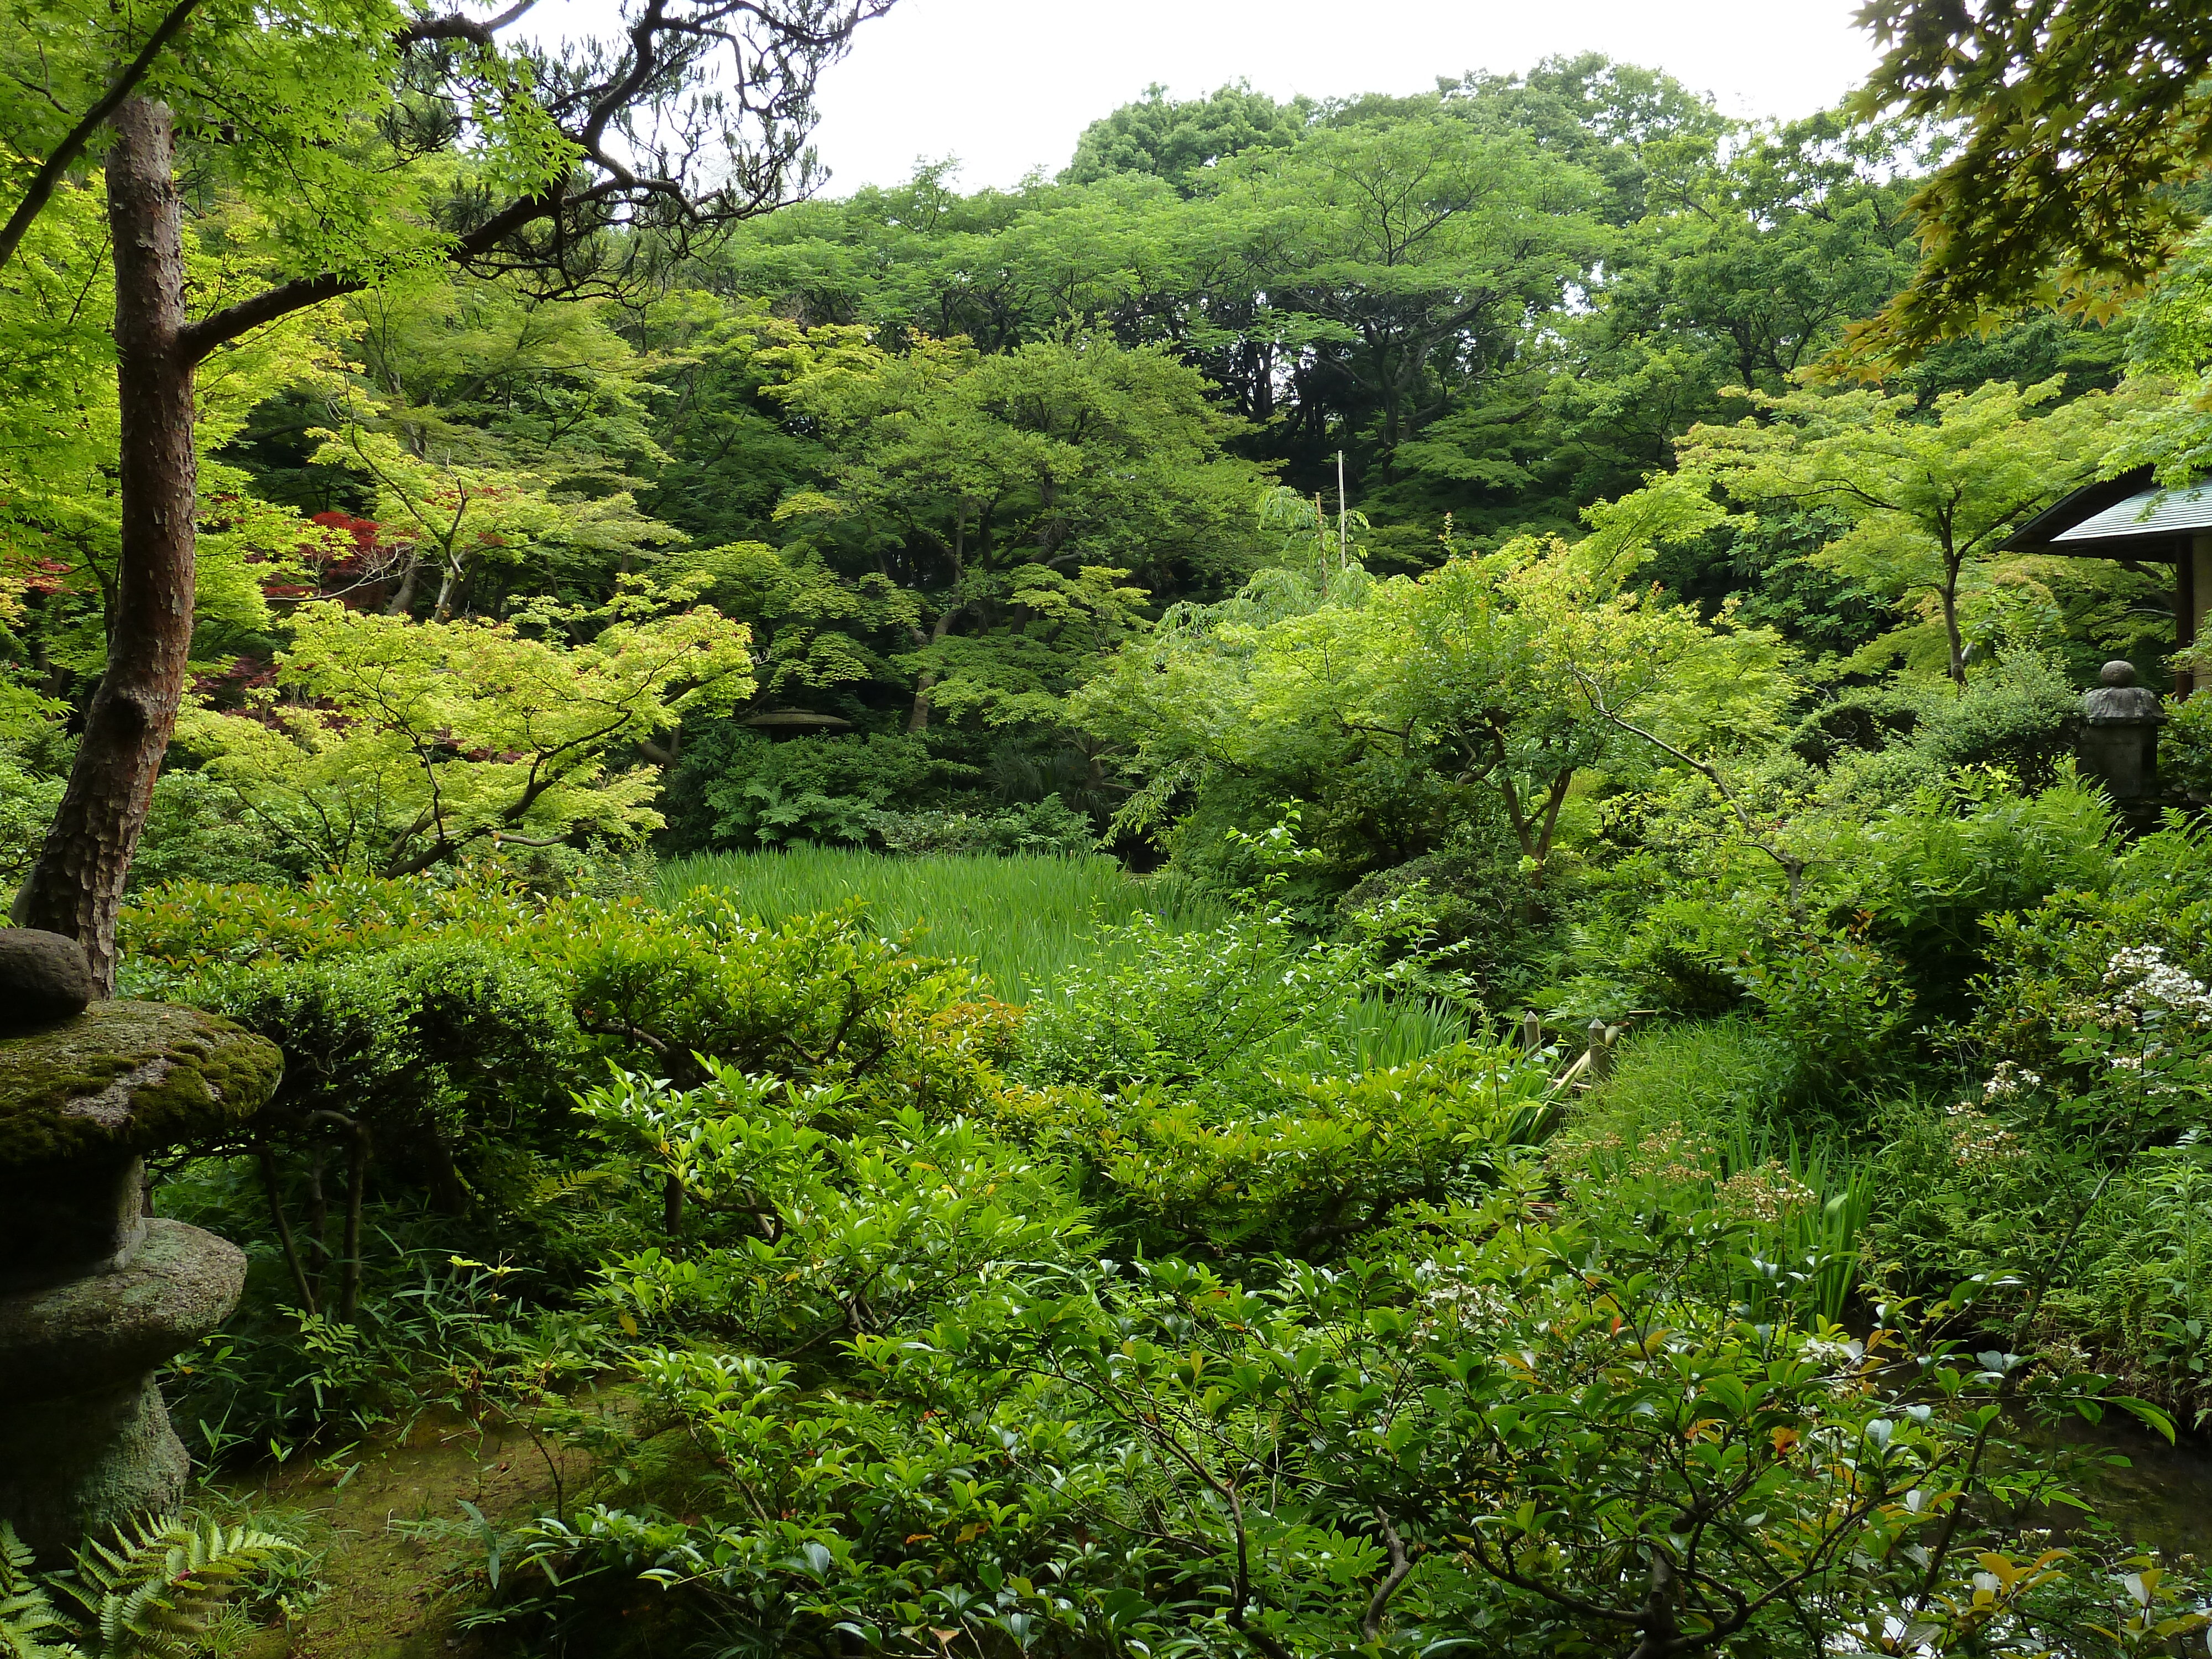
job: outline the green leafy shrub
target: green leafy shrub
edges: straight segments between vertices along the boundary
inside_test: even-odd
[[[1424,949],[1452,949],[1454,965],[1487,1007],[1516,1007],[1526,1000],[1537,977],[1554,962],[1559,942],[1558,908],[1537,901],[1517,867],[1517,849],[1506,857],[1500,845],[1486,854],[1460,850],[1431,854],[1363,878],[1336,902],[1338,925],[1358,930],[1365,920],[1410,909],[1420,917]]]
[[[2170,1399],[2204,1410],[2212,1401],[2203,1371],[2205,1310],[2196,1275],[2207,1248],[2207,1190],[2199,1171],[2203,1138],[2212,1123],[2212,958],[2204,944],[2212,918],[2212,836],[2179,820],[2117,853],[2096,884],[2062,889],[2033,907],[1988,920],[1988,973],[1978,982],[1966,1073],[1942,1097],[1893,1109],[1880,1161],[1887,1201],[1872,1235],[1901,1288],[1931,1288],[1976,1273],[2021,1288],[2048,1285],[2037,1334],[2057,1352],[2098,1352]]]
[[[1908,1056],[1898,1039],[1910,1028],[1915,995],[1897,963],[1853,930],[1808,928],[1766,945],[1745,967],[1741,975],[1748,994],[1790,1066],[1792,1092],[1800,1097],[1832,1096],[1893,1071]]]
[[[874,814],[917,802],[939,770],[922,737],[873,733],[771,739],[732,722],[721,722],[689,736],[678,781],[672,789],[676,809],[674,844],[685,849],[769,848],[800,842],[866,845],[875,837]]]
[[[64,780],[27,768],[19,756],[0,744],[0,891],[12,896],[38,854],[63,793]]]
[[[582,1105],[617,1154],[612,1166],[656,1194],[680,1194],[680,1210],[664,1203],[663,1218],[682,1217],[670,1237],[614,1255],[603,1267],[603,1300],[629,1323],[672,1336],[703,1331],[739,1339],[754,1352],[828,1363],[836,1344],[928,1316],[1017,1262],[1024,1274],[1087,1255],[1089,1230],[1080,1206],[1051,1166],[957,1116],[933,1123],[911,1105],[876,1115],[840,1085],[800,1086],[720,1066],[696,1090],[673,1092],[626,1074],[588,1094]]]
[[[287,1056],[284,1078],[257,1128],[298,1134],[317,1113],[337,1113],[365,1128],[378,1158],[430,1185],[449,1210],[464,1206],[461,1164],[480,1162],[465,1155],[544,1147],[566,1114],[565,1084],[580,1056],[581,1035],[562,986],[523,957],[475,941],[432,939],[374,952],[264,963],[198,977],[192,998],[277,1042]]]
[[[2148,1149],[2087,1216],[2079,1248],[2083,1267],[2073,1281],[2053,1291],[2052,1312],[2060,1328],[2101,1352],[2122,1357],[2158,1395],[2194,1408],[2197,1427],[2212,1417],[2212,1146],[2202,1130],[2191,1130],[2173,1146]]]
[[[519,1540],[517,1575],[541,1589],[615,1565],[694,1601],[728,1653],[765,1656],[840,1639],[890,1653],[965,1638],[979,1648],[1415,1654],[1476,1638],[1506,1652],[1610,1654],[1638,1639],[1680,1653],[1800,1652],[1802,1631],[1917,1629],[1933,1651],[2039,1650],[1992,1636],[2157,1607],[2176,1632],[2202,1627],[2186,1576],[2147,1583],[2144,1604],[2100,1560],[2049,1548],[2023,1528],[2024,1505],[2063,1494],[2061,1474],[2012,1435],[2009,1404],[2036,1422],[2106,1407],[2107,1382],[1966,1359],[1932,1325],[1881,1326],[1868,1338],[1788,1316],[1756,1322],[1696,1291],[1693,1265],[1741,1251],[1741,1231],[1717,1216],[1656,1213],[1602,1236],[1536,1222],[1516,1198],[1479,1211],[1431,1211],[1382,1247],[1325,1271],[1287,1262],[1259,1288],[1175,1258],[1132,1263],[1027,1255],[952,1281],[935,1316],[854,1336],[848,1383],[812,1388],[793,1358],[648,1342],[633,1358],[649,1397],[698,1447],[715,1479],[688,1489],[689,1515],[604,1503],[538,1523]]]
[[[1070,973],[1030,1007],[1021,1034],[1022,1075],[1034,1082],[1081,1085],[1112,1092],[1146,1084],[1200,1098],[1266,1099],[1275,1091],[1273,1077],[1358,1071],[1357,1013],[1364,1000],[1389,990],[1430,991],[1429,956],[1409,953],[1386,965],[1364,941],[1308,941],[1285,911],[1269,908],[1241,915],[1215,930],[1176,932],[1149,915],[1101,936],[1104,947],[1089,965]]]
[[[579,1158],[571,1095],[617,1067],[694,1087],[720,1062],[841,1091],[856,1111],[968,1111],[994,1092],[1017,1016],[955,965],[915,957],[842,912],[759,927],[712,892],[661,912],[634,901],[533,895],[512,886],[328,878],[299,890],[177,886],[149,896],[125,924],[139,983],[234,1011],[285,1046],[290,1069],[283,1091],[246,1135],[247,1158],[206,1158],[164,1186],[164,1206],[246,1243],[254,1267],[248,1304],[221,1341],[189,1362],[185,1422],[221,1450],[386,1420],[440,1374],[484,1374],[493,1355],[528,1340],[541,1314],[566,1306],[606,1260],[665,1233],[665,1194],[616,1201],[605,1172]],[[451,1264],[514,1256],[530,1267],[495,1292]]]
[[[358,960],[416,945],[483,951],[557,988],[592,1060],[684,1079],[696,1054],[807,1082],[833,1082],[902,1101],[913,1088],[948,1106],[965,1099],[1008,1046],[1014,1016],[957,964],[912,955],[866,926],[854,906],[763,927],[748,918],[727,894],[705,888],[659,909],[633,898],[535,896],[490,880],[454,889],[420,881],[322,878],[299,890],[182,885],[150,894],[127,914],[123,932],[140,983],[185,1000],[231,985],[239,962],[257,959],[252,972],[275,974],[284,961],[363,972]],[[343,997],[324,1004],[343,1018]]]
[[[2167,709],[2167,723],[2160,732],[2157,760],[2159,781],[2167,791],[2183,793],[2199,801],[2212,796],[2212,703],[2192,696],[2172,703]]]
[[[157,780],[144,829],[130,875],[134,890],[143,890],[173,881],[287,883],[307,872],[291,837],[270,834],[268,825],[252,817],[241,808],[234,792],[204,773],[172,764]]]
[[[2091,1140],[2115,1146],[2165,1141],[2212,1119],[2212,1097],[2203,1076],[2204,1057],[2212,1051],[2212,957],[2205,928],[2212,923],[2212,837],[2203,826],[2173,820],[2164,831],[2138,840],[2114,860],[2100,885],[2062,889],[2033,908],[1990,919],[1989,963],[1972,1032],[1992,1062],[2008,1060],[2027,1085],[2008,1080],[1999,1092],[2038,1098],[2051,1108],[2069,1100],[2063,1127]]]
[[[1799,753],[1829,768],[1824,794],[1838,800],[1900,800],[1965,769],[1994,767],[2036,791],[2063,777],[2069,765],[2081,714],[2079,694],[2059,662],[2032,650],[2008,653],[1971,676],[1962,691],[1938,682],[1903,678],[1889,686],[1847,695],[1808,715],[1795,740]]]
[[[1310,1260],[1330,1257],[1411,1206],[1468,1199],[1496,1182],[1513,1152],[1542,1143],[1559,1119],[1547,1064],[1513,1048],[1461,1043],[1401,1064],[1343,1076],[1284,1077],[1269,1099],[1236,1103],[1140,1083],[1109,1096],[1071,1087],[1006,1091],[994,1106],[991,1121],[1002,1133],[1057,1158],[1116,1236],[1151,1251],[1280,1252]]]
[[[906,813],[877,812],[872,821],[872,833],[888,852],[908,855],[961,855],[1082,857],[1098,851],[1098,841],[1088,817],[1068,808],[1055,793],[1038,801],[985,812],[938,811]]]
[[[1659,1012],[1690,1015],[1722,1014],[1741,1005],[1747,993],[1743,969],[1760,939],[1761,922],[1771,923],[1752,905],[1699,896],[1664,897],[1644,911],[1629,934],[1619,960],[1619,971],[1635,986],[1639,1000]]]
[[[2020,792],[2000,775],[1967,772],[1841,832],[1829,848],[1838,909],[1865,917],[1859,931],[1895,959],[1928,1015],[1957,1019],[1967,1012],[1970,981],[1984,969],[1989,918],[2031,908],[2058,890],[2097,889],[2111,879],[2117,836],[2111,809],[2094,790],[2069,779],[2031,794]]]

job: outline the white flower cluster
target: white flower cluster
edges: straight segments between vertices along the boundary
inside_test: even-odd
[[[1999,1062],[1985,1085],[1983,1095],[1984,1103],[2012,1099],[2032,1091],[2042,1085],[2043,1079],[2039,1074],[2008,1059]]]
[[[1814,1364],[1827,1370],[1839,1370],[1856,1366],[1865,1354],[1865,1344],[1858,1340],[1825,1339],[1808,1334],[1798,1346],[1797,1357],[1801,1362]]]
[[[1421,1311],[1419,1328],[1425,1334],[1442,1328],[1488,1328],[1500,1323],[1515,1310],[1513,1303],[1495,1284],[1468,1277],[1463,1267],[1443,1268],[1432,1260],[1424,1263],[1422,1277],[1426,1282],[1419,1298]]]
[[[1963,1168],[1984,1167],[2024,1156],[2027,1150],[2012,1133],[1984,1113],[1975,1101],[1960,1101],[1947,1109],[1948,1115],[1958,1124],[1952,1139],[1955,1162]],[[2022,1088],[2033,1086],[2041,1079],[2031,1073],[2021,1073]],[[1996,1079],[1993,1078],[1986,1099],[1996,1091]]]
[[[2161,948],[2152,945],[2123,947],[2112,955],[2102,980],[2108,1005],[2117,1012],[2136,1013],[2169,1013],[2183,1017],[2193,1024],[2212,1024],[2212,988],[2168,960]]]

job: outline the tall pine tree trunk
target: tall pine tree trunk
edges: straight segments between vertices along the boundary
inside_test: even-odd
[[[124,103],[111,120],[116,137],[105,164],[116,278],[114,336],[118,351],[120,553],[106,647],[108,665],[90,705],[64,796],[36,864],[19,892],[12,915],[18,924],[72,935],[85,946],[96,977],[112,994],[115,971],[115,931],[125,883],[180,702],[193,624],[196,472],[192,427],[193,363],[179,338],[185,320],[180,207],[173,177],[172,119],[166,105],[137,97]]]

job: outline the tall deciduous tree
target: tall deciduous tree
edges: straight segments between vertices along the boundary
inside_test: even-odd
[[[1485,135],[1445,116],[1322,131],[1293,150],[1248,159],[1250,183],[1224,198],[1256,217],[1248,233],[1262,242],[1255,261],[1269,292],[1266,309],[1311,342],[1311,362],[1302,373],[1351,381],[1374,412],[1374,438],[1384,458],[1514,355],[1526,317],[1551,311],[1599,255],[1596,181],[1518,137]]]
[[[843,565],[856,581],[872,574],[912,595],[914,609],[896,659],[915,684],[907,729],[925,730],[936,713],[977,715],[994,726],[1057,720],[1059,702],[1093,659],[1128,635],[1145,595],[1121,580],[1174,587],[1241,576],[1254,554],[1246,507],[1263,475],[1221,451],[1240,424],[1210,404],[1199,374],[1160,350],[1125,351],[1104,338],[981,357],[965,342],[920,341],[903,356],[886,353],[846,329],[804,336],[783,353],[789,377],[775,394],[817,424],[831,452],[828,489],[794,492],[779,508],[799,547]]]
[[[527,272],[542,289],[574,292],[618,283],[643,229],[683,240],[775,203],[812,175],[805,145],[816,74],[888,0],[631,0],[618,32],[550,52],[503,51],[495,33],[526,8],[489,20],[413,13],[377,0],[333,0],[338,15],[272,9],[167,76],[150,72],[111,118],[110,203],[117,260],[124,534],[108,676],[93,702],[63,805],[14,906],[17,921],[78,936],[103,981],[112,984],[114,922],[127,871],[180,701],[191,623],[195,495],[191,417],[193,369],[217,348],[288,316],[418,268]],[[173,104],[217,164],[264,209],[282,266],[281,279],[191,320],[185,312]]]
[[[1938,397],[1927,419],[1915,397],[1868,389],[1831,393],[1746,394],[1761,413],[1733,426],[1696,426],[1680,446],[1681,476],[1652,486],[1656,492],[1717,487],[1742,506],[1824,504],[1842,512],[1851,526],[1815,556],[1903,604],[1931,600],[1942,624],[1950,678],[1963,686],[1966,664],[1960,602],[1969,580],[1986,571],[2014,529],[2096,472],[2112,441],[2119,400],[2096,392],[2053,408],[2064,377],[2024,388],[2002,381]]]
[[[184,344],[185,286],[179,200],[173,177],[173,123],[166,105],[134,96],[117,111],[107,162],[107,191],[116,276],[114,325],[119,399],[119,544],[104,674],[90,704],[68,784],[39,860],[20,889],[13,915],[19,923],[73,934],[84,942],[97,975],[112,985],[114,915],[182,696],[194,623],[197,475],[192,433],[192,360]]]

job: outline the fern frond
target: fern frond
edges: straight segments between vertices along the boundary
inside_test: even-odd
[[[56,1632],[66,1638],[70,1630],[53,1606],[44,1586],[32,1575],[33,1553],[18,1537],[9,1523],[0,1520],[0,1659],[82,1659],[78,1649],[68,1641],[48,1639]]]
[[[541,1206],[610,1194],[626,1183],[619,1173],[602,1167],[558,1172],[539,1177],[532,1187],[532,1201]]]
[[[241,1578],[276,1555],[295,1551],[299,1547],[278,1536],[240,1526],[226,1529],[212,1518],[200,1527],[175,1518],[146,1518],[128,1529],[118,1525],[114,1545],[96,1541],[77,1555],[78,1582],[64,1587],[97,1620],[100,1659],[189,1659],[222,1602]]]

